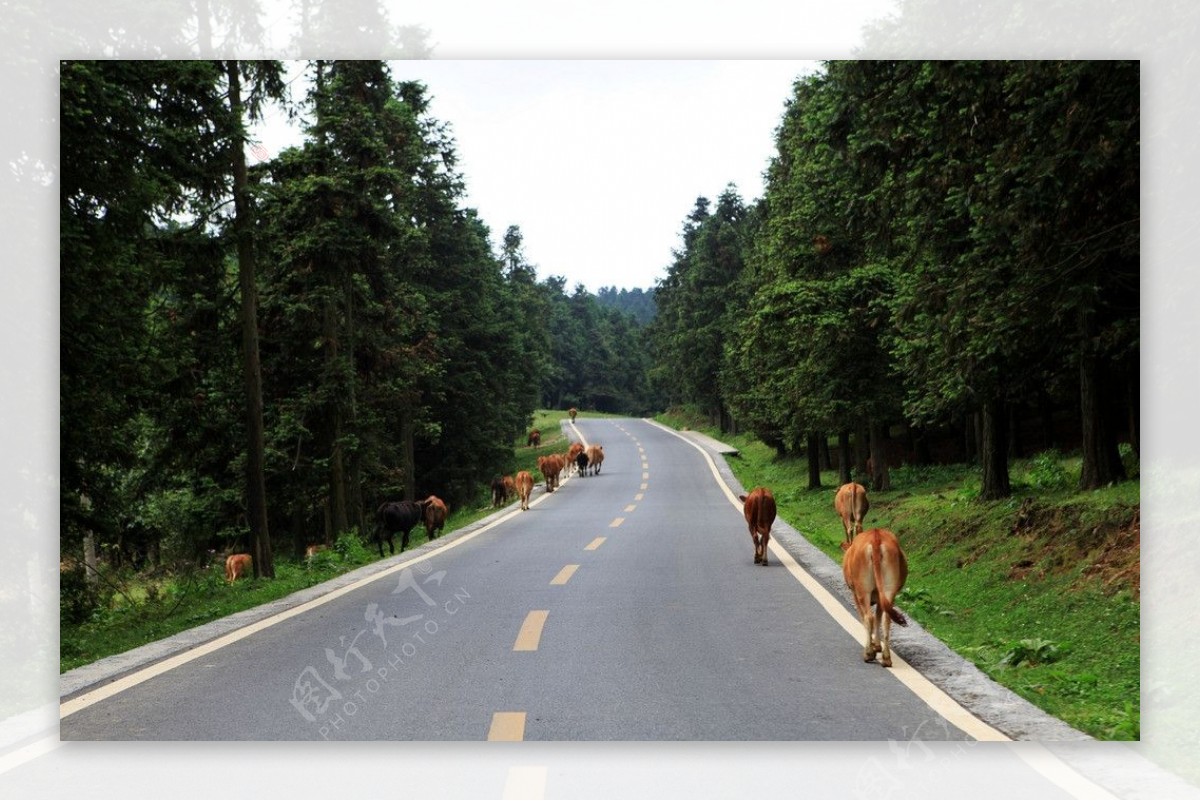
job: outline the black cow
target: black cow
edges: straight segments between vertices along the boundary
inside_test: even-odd
[[[581,451],[575,458],[576,463],[580,477],[586,477],[589,460],[586,452]]]
[[[507,489],[502,476],[497,475],[491,482],[492,502],[493,508],[504,506],[507,502]]]
[[[393,537],[396,532],[400,532],[402,536],[401,552],[407,547],[411,530],[424,519],[424,506],[422,502],[405,500],[405,501],[384,503],[378,510],[377,538],[381,559],[383,555],[383,540],[387,540],[391,554],[395,553]]]

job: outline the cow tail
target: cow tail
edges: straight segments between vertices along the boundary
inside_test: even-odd
[[[888,597],[884,590],[882,570],[882,555],[883,545],[882,541],[877,539],[872,550],[872,567],[876,588],[879,608],[896,624],[902,626],[907,626],[907,618],[893,606],[892,600]]]

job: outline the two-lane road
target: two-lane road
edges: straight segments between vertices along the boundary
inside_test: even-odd
[[[234,634],[62,703],[61,737],[66,740],[133,739],[160,740],[855,740],[974,739],[988,727],[959,728],[896,678],[896,672],[861,662],[859,643],[799,582],[775,551],[768,567],[756,566],[743,518],[700,450],[664,428],[639,420],[579,420],[576,432],[605,448],[606,458],[599,476],[574,477],[525,512],[514,509],[490,525],[417,556],[397,555],[390,571]]]

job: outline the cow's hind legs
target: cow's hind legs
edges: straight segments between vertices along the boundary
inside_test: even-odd
[[[878,649],[882,653],[881,663],[883,667],[892,667],[892,662],[890,646],[890,636],[891,620],[889,616],[883,612],[882,608],[878,609],[877,616],[880,634]]]
[[[870,605],[867,605],[865,612],[860,612],[861,619],[866,633],[866,641],[863,651],[863,662],[873,662],[876,654],[878,650],[875,644],[873,622],[873,613]]]

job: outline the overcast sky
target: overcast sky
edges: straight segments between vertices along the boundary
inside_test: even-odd
[[[468,194],[465,204],[477,209],[491,230],[493,247],[498,248],[509,225],[521,227],[526,259],[537,267],[539,276],[564,275],[569,289],[580,283],[593,292],[604,286],[651,288],[663,274],[679,241],[682,222],[700,195],[714,199],[732,182],[746,202],[763,195],[762,174],[774,152],[774,133],[796,77],[819,69],[816,61],[740,60],[536,60],[427,60],[391,62],[396,80],[420,80],[429,87],[432,116],[451,125]],[[259,135],[269,154],[302,139],[301,133],[277,120]],[[304,92],[302,79],[292,84],[297,94]]]

